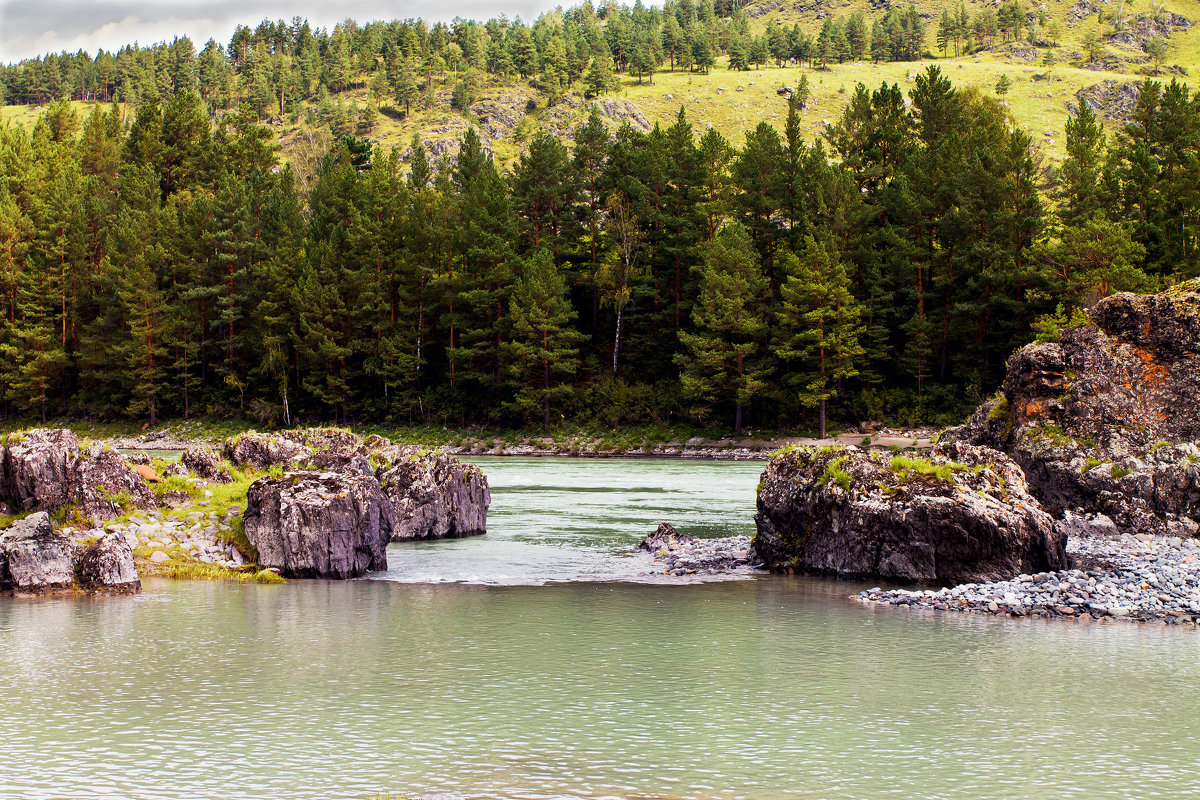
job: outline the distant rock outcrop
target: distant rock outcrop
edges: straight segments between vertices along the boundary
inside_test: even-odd
[[[854,578],[875,578],[939,585],[1010,578],[1022,572],[1035,572],[1066,567],[1065,536],[1028,493],[1020,469],[1000,452],[967,445],[953,445],[935,450],[930,460],[871,453],[857,448],[798,448],[773,457],[765,469],[758,494],[754,550],[768,568]]]
[[[263,478],[251,485],[243,518],[244,530],[250,542],[257,550],[260,566],[277,569],[286,577],[349,579],[387,568],[386,547],[392,536],[395,515],[391,502],[374,477],[302,470],[286,473],[280,478]]]
[[[202,446],[198,447],[190,447],[184,451],[181,457],[182,464],[189,472],[206,481],[223,484],[232,482],[232,476],[224,464],[220,454],[214,448]]]
[[[960,441],[988,446],[1008,453],[1024,470],[1033,493],[1052,514],[1061,517],[1067,512],[1107,516],[1123,531],[1193,536],[1200,528],[1200,366],[1200,281],[1193,281],[1156,295],[1116,294],[1101,301],[1090,311],[1090,323],[1060,330],[1058,340],[1030,344],[1011,357],[1001,394],[981,406],[964,426],[944,431],[943,441]]]
[[[259,433],[255,431],[248,431],[235,438],[226,441],[224,448],[225,457],[237,467],[249,466],[258,469],[287,464],[296,458],[311,455],[313,451],[308,447],[293,440],[280,435]]]

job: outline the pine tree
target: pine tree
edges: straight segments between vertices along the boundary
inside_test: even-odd
[[[703,245],[700,292],[691,316],[697,328],[694,333],[682,330],[677,333],[685,349],[675,357],[681,369],[680,380],[684,394],[705,407],[716,402],[733,402],[735,409],[734,431],[741,433],[744,409],[765,387],[771,368],[764,340],[767,330],[766,311],[769,289],[747,231],[738,224],[724,227],[713,242]]]
[[[585,77],[586,96],[590,98],[607,94],[615,90],[619,84],[615,71],[612,57],[607,48],[602,47],[600,51],[593,59]]]
[[[576,313],[567,299],[567,286],[563,276],[547,249],[539,249],[526,261],[509,300],[511,337],[505,344],[507,355],[507,369],[516,386],[515,403],[525,413],[540,411],[544,426],[551,423],[551,401],[571,395],[571,386],[563,381],[574,375],[578,368],[578,344],[584,338],[572,326]]]
[[[844,380],[858,375],[857,363],[865,353],[860,341],[861,331],[860,324],[861,310],[850,292],[850,281],[843,265],[829,255],[825,247],[809,235],[801,258],[785,250],[780,256],[782,271],[788,276],[781,288],[781,302],[776,311],[777,327],[774,333],[774,352],[782,361],[799,366],[799,372],[791,372],[787,375],[798,388],[798,397],[803,407],[819,406],[819,437],[826,438],[826,401],[838,393]]]

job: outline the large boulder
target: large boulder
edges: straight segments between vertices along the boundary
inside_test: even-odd
[[[74,573],[80,587],[97,591],[106,591],[124,593],[134,593],[140,591],[141,586],[131,546],[125,536],[114,532],[104,532],[98,537],[77,544],[73,556]]]
[[[964,426],[947,430],[942,439],[984,445],[1006,452],[1024,469],[1033,494],[1057,517],[1070,512],[1110,517],[1124,532],[1195,535],[1200,521],[1200,382],[1200,282],[1192,281],[1156,295],[1117,294],[1100,301],[1089,313],[1089,322],[1061,329],[1056,340],[1033,343],[1011,356],[1001,392],[978,409]]]
[[[306,446],[283,436],[249,431],[225,442],[224,449],[225,457],[237,467],[249,466],[258,469],[280,465],[287,465],[295,459],[312,455],[312,450]]]
[[[201,479],[217,483],[230,483],[232,478],[219,453],[213,448],[201,446],[187,448],[181,455],[181,462],[186,469]]]
[[[35,508],[56,509],[66,505],[69,499],[74,467],[79,453],[79,442],[71,431],[63,429],[35,429],[22,433],[10,434],[0,455],[0,474],[0,493],[12,497],[18,510],[31,510]]]
[[[397,520],[392,541],[467,537],[486,533],[486,518],[491,496],[487,478],[477,466],[464,464],[447,454],[431,451],[416,451],[391,448],[380,452],[376,457],[391,465],[379,468],[379,480],[395,508]]]
[[[0,588],[23,593],[35,593],[72,587],[74,580],[72,553],[73,543],[70,537],[53,529],[49,515],[45,512],[38,512],[15,522],[0,535]]]
[[[116,517],[135,507],[141,509],[156,507],[156,498],[143,479],[115,449],[101,446],[90,446],[76,459],[71,476],[69,502],[77,505],[84,517],[95,522]]]
[[[243,522],[247,538],[257,550],[259,565],[278,569],[285,577],[349,579],[387,568],[386,547],[392,536],[395,517],[391,502],[374,477],[302,470],[287,473],[281,477],[260,479],[250,486]]]
[[[764,471],[758,494],[754,549],[768,568],[852,578],[866,578],[939,585],[1007,579],[1024,572],[1038,572],[1066,567],[1065,536],[1027,491],[1021,470],[1001,452],[968,445],[949,445],[936,449],[929,459],[908,458],[854,448],[798,448],[773,457]]]

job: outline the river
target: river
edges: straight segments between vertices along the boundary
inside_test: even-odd
[[[856,585],[780,576],[692,585],[639,583],[642,563],[628,548],[664,518],[686,531],[716,536],[750,531],[759,464],[630,460],[504,459],[484,462],[495,493],[487,538],[389,548],[390,571],[371,580],[257,585],[153,580],[138,597],[0,601],[0,799],[307,800],[448,793],[460,798],[898,798],[1188,798],[1200,795],[1200,635],[1182,629],[933,615],[863,607],[846,600]]]

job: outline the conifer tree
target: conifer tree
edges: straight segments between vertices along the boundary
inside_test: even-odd
[[[551,401],[570,395],[572,386],[564,382],[575,374],[578,368],[578,343],[584,338],[571,325],[577,315],[567,297],[567,284],[548,250],[538,249],[525,263],[509,301],[510,308],[511,340],[504,345],[508,354],[507,369],[516,386],[515,403],[525,413],[540,411],[543,425],[551,423]]]
[[[736,224],[723,228],[714,241],[703,246],[699,296],[691,314],[696,332],[679,331],[678,335],[685,349],[675,357],[681,369],[680,379],[684,393],[703,407],[716,402],[731,402],[735,407],[734,432],[741,433],[744,409],[765,387],[771,368],[764,341],[767,329],[766,310],[769,288],[747,230]]]
[[[829,255],[825,247],[810,235],[805,238],[803,254],[799,257],[787,250],[782,251],[779,258],[782,270],[787,276],[781,288],[781,301],[776,311],[777,327],[774,333],[774,352],[782,361],[798,366],[800,371],[788,373],[798,390],[798,398],[804,407],[819,406],[819,437],[826,438],[826,401],[837,394],[844,381],[858,374],[857,363],[865,352],[860,342],[860,309],[850,292],[850,281],[843,265]]]

